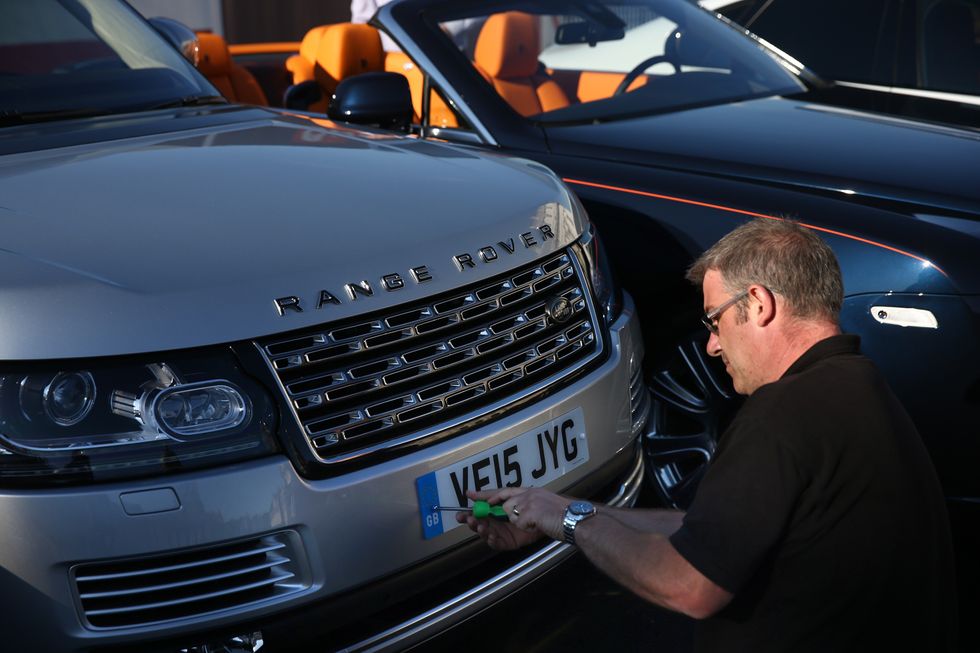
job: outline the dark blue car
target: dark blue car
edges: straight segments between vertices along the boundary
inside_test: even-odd
[[[846,281],[842,328],[862,336],[863,350],[878,363],[916,420],[934,458],[954,510],[980,505],[980,430],[976,418],[980,401],[980,140],[978,133],[811,102],[811,92],[818,83],[799,63],[684,0],[633,0],[610,2],[540,2],[405,0],[383,7],[374,20],[404,51],[385,55],[389,62],[403,56],[409,81],[417,85],[415,130],[424,137],[469,143],[535,159],[556,170],[576,192],[599,228],[617,275],[639,304],[647,341],[656,404],[648,444],[648,472],[668,503],[684,506],[710,455],[733,398],[726,376],[706,359],[699,321],[700,295],[683,280],[684,269],[698,254],[732,228],[753,217],[796,219],[820,233],[838,253]]]
[[[414,106],[413,131],[425,139],[441,139],[532,158],[555,170],[577,194],[599,228],[616,274],[638,303],[645,332],[655,406],[646,439],[648,475],[668,505],[687,505],[736,400],[726,376],[705,354],[699,291],[683,281],[684,270],[699,253],[748,218],[795,219],[820,233],[838,254],[846,282],[842,327],[861,336],[863,350],[877,362],[916,421],[938,469],[955,523],[976,523],[980,497],[980,425],[980,133],[819,103],[822,82],[800,63],[686,0],[547,1],[453,0],[404,0],[382,7],[371,23],[391,37],[402,50],[382,52],[380,40],[352,39],[348,58],[405,75],[411,84]],[[328,98],[346,73],[328,60],[309,62],[318,73],[310,82]],[[450,181],[432,180],[432,193]]]

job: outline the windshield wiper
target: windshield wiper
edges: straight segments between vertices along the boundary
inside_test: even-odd
[[[200,95],[198,96],[189,96],[145,107],[83,108],[46,111],[22,112],[16,109],[0,109],[0,126],[11,126],[77,118],[83,118],[129,112],[162,109],[178,107],[186,107],[212,105],[224,105],[229,103],[224,97],[216,95]]]
[[[0,126],[12,126],[58,120],[98,116],[109,112],[104,109],[83,108],[79,109],[69,109],[53,111],[22,112],[15,109],[0,109]]]
[[[219,95],[192,95],[146,107],[145,110],[151,110],[186,107],[225,104],[228,104],[227,99]]]

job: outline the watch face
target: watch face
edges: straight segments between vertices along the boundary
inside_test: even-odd
[[[569,509],[572,514],[579,515],[586,515],[592,513],[595,509],[592,504],[585,502],[574,502],[570,504]]]

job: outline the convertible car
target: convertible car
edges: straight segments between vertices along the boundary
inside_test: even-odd
[[[361,94],[364,108],[379,70],[407,77],[414,105],[411,129],[423,139],[448,141],[535,159],[556,171],[576,193],[598,226],[616,273],[636,301],[644,325],[654,404],[652,426],[645,438],[649,477],[668,505],[684,506],[690,499],[736,399],[725,376],[704,354],[700,294],[682,279],[692,259],[736,225],[753,218],[798,220],[822,235],[838,254],[846,282],[842,327],[861,336],[863,350],[877,362],[917,422],[937,466],[956,522],[975,523],[980,499],[978,408],[980,404],[980,199],[980,136],[976,132],[819,103],[822,81],[800,63],[713,14],[683,0],[506,1],[404,0],[382,7],[368,26],[344,24],[314,28],[286,63],[293,84],[285,98],[296,111],[322,112],[331,96]],[[371,111],[332,114],[349,121],[378,121]],[[401,51],[384,51],[375,29],[388,35]]]

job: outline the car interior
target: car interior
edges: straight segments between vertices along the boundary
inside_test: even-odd
[[[537,58],[541,52],[539,18],[527,13],[512,11],[489,16],[479,31],[472,54],[472,65],[511,107],[524,117],[613,96],[626,73],[582,70],[547,69]],[[401,51],[384,52],[378,29],[365,24],[337,23],[316,26],[307,31],[296,53],[289,55],[284,64],[291,85],[287,90],[282,104],[288,108],[317,112],[325,111],[330,97],[341,80],[361,73],[385,71],[402,74],[409,82],[415,114],[414,121],[420,123],[423,112],[424,76],[412,60]],[[268,105],[259,86],[245,68],[235,63],[221,37],[210,33],[199,33],[202,55],[199,70],[230,100],[249,104]],[[461,120],[434,88],[429,99],[429,126],[458,127]],[[647,83],[647,75],[638,75],[627,90],[631,91]],[[316,92],[298,88],[309,83],[315,84]]]
[[[224,39],[217,34],[202,32],[197,34],[200,49],[198,68],[221,93],[229,101],[262,106],[267,106],[268,102],[265,94],[253,75],[244,67],[234,62]]]

